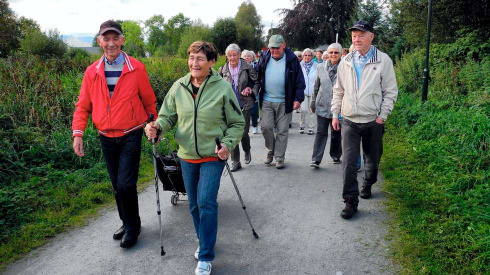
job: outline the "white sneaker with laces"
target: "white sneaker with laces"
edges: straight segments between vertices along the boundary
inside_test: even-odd
[[[253,134],[257,134],[258,132],[258,127],[253,127]]]
[[[210,261],[199,261],[195,270],[195,275],[210,275],[211,273],[212,265]]]
[[[200,249],[199,245],[197,248],[197,249],[194,254],[194,257],[197,261],[198,259]]]

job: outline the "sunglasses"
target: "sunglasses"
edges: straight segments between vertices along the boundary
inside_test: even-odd
[[[328,52],[328,54],[339,54],[341,52]]]

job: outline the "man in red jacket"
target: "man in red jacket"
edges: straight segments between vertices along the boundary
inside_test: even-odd
[[[104,54],[101,58],[86,69],[73,118],[72,127],[74,140],[73,147],[76,154],[80,157],[84,156],[82,138],[91,113],[92,120],[99,133],[101,146],[115,194],[118,212],[123,224],[114,234],[113,239],[121,240],[120,247],[129,248],[135,244],[140,233],[141,223],[139,215],[137,191],[136,185],[138,176],[143,128],[150,114],[156,115],[156,98],[150,85],[145,66],[137,60],[129,56],[121,50],[124,40],[121,27],[117,22],[110,20],[105,22],[100,26],[99,35],[97,39],[99,46],[103,48]]]

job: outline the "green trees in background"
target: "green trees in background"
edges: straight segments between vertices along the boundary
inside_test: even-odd
[[[19,47],[20,27],[17,22],[16,16],[10,8],[9,8],[7,0],[0,0],[0,57],[5,57],[11,53],[11,52]]]
[[[192,23],[192,25],[184,31],[181,37],[180,44],[176,54],[180,57],[185,58],[187,57],[187,50],[190,45],[195,41],[200,40],[207,41],[211,41],[211,29],[206,25],[204,25],[201,21],[197,21]]]
[[[33,30],[27,33],[25,37],[21,40],[20,47],[23,52],[39,56],[46,59],[51,58],[56,58],[60,59],[64,56],[68,49],[68,47],[63,41],[58,31],[56,30],[49,30],[46,34],[38,30]]]
[[[229,17],[230,18],[221,18],[216,21],[212,29],[212,40],[220,53],[224,54],[225,50],[228,45],[232,43],[236,43],[237,37],[237,29],[235,21],[233,18]]]
[[[136,57],[145,57],[145,47],[143,35],[140,25],[136,21],[132,21],[128,20],[129,21],[123,21],[121,25],[125,39],[123,50],[129,55]]]
[[[234,19],[236,26],[236,43],[243,49],[248,49],[256,51],[260,50],[263,44],[262,36],[263,34],[263,27],[264,27],[261,23],[261,17],[258,13],[253,3],[248,0],[244,2],[239,6],[238,11]]]
[[[147,50],[152,57],[155,53],[158,47],[164,45],[167,40],[165,33],[164,34],[165,20],[162,15],[154,15],[144,22],[145,28],[146,29],[145,33],[148,38],[147,45]]]

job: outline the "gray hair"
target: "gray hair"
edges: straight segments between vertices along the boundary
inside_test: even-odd
[[[255,53],[252,51],[247,50],[243,50],[243,51],[241,55],[242,58],[246,57],[244,56],[248,56],[252,57],[253,60],[255,60]]]
[[[307,48],[303,50],[302,54],[304,55],[306,53],[311,53],[312,56],[316,55],[315,54],[313,50],[309,48]]]
[[[327,49],[327,52],[330,48],[334,48],[338,49],[340,54],[342,53],[342,48],[341,44],[337,43],[332,43],[332,45],[331,43]]]
[[[302,56],[302,52],[300,51],[294,51],[294,53],[297,57],[301,57]]]
[[[240,47],[236,44],[232,43],[234,44],[231,44],[227,47],[225,51],[225,55],[229,55],[227,54],[231,51],[236,51],[240,56],[241,52]]]

